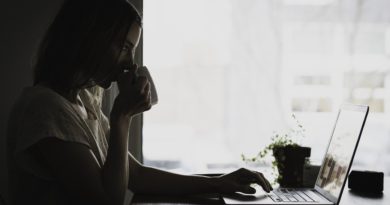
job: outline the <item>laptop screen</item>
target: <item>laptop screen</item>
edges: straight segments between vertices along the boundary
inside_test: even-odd
[[[367,107],[360,107],[354,108],[349,107],[345,108],[341,108],[339,113],[327,151],[316,182],[316,185],[320,187],[332,196],[336,198],[340,196],[344,182],[353,157],[355,148],[359,139],[359,136],[365,121],[367,111]]]

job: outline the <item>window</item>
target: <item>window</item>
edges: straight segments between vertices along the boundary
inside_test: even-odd
[[[355,15],[356,1],[340,3],[336,0],[306,1],[291,1],[191,0],[144,0],[144,61],[153,75],[159,95],[159,103],[144,115],[144,158],[146,164],[183,173],[218,172],[243,166],[240,154],[254,155],[270,141],[273,131],[288,128],[291,113],[295,113],[307,130],[304,145],[312,147],[312,162],[321,163],[335,118],[338,106],[343,102],[370,104],[371,110],[355,161],[355,166],[376,168],[390,172],[390,167],[369,161],[390,159],[388,136],[390,124],[386,123],[389,116],[389,73],[390,63],[386,53],[389,49],[389,14],[382,8],[386,1],[365,2],[372,5],[362,8],[359,20],[349,18]]]

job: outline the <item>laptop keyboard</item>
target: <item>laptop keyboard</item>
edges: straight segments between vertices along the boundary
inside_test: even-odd
[[[270,195],[268,195],[273,201],[278,202],[314,202],[314,200],[310,197],[308,196],[310,195],[304,192],[308,192],[306,191],[300,191],[292,189],[286,188],[282,188],[272,191]]]

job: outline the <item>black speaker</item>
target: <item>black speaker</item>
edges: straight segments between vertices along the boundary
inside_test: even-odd
[[[382,193],[383,189],[384,177],[384,173],[382,172],[366,171],[358,171],[354,170],[349,174],[348,181],[348,188],[354,191],[365,193]]]

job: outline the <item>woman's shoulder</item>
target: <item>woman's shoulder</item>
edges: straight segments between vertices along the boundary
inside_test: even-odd
[[[72,106],[70,102],[59,94],[49,88],[40,86],[35,86],[31,87],[25,87],[13,107],[9,115],[7,132],[8,138],[12,138],[19,143],[18,147],[21,149],[28,146],[32,145],[40,139],[48,137],[55,137],[66,141],[79,142],[83,144],[88,144],[86,139],[84,139],[88,131],[83,125],[82,121],[78,114]]]
[[[67,110],[68,103],[66,99],[57,93],[53,90],[49,88],[41,86],[30,86],[32,87],[27,87],[23,89],[23,90],[17,99],[14,105],[14,110],[25,111],[30,111],[30,112],[34,111],[54,113],[60,110]]]

